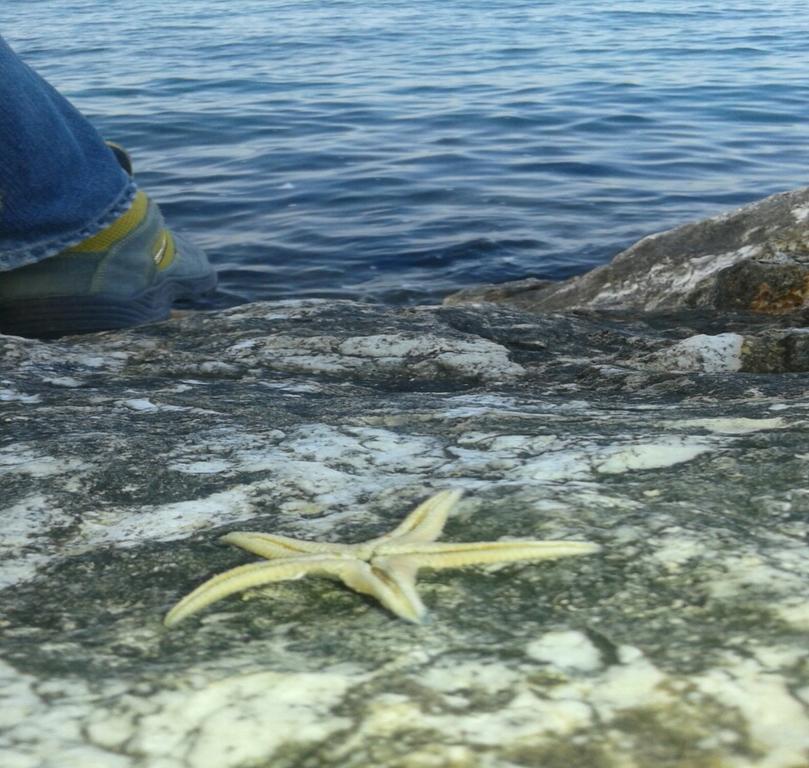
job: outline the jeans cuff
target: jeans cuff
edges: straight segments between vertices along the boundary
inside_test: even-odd
[[[0,272],[14,269],[41,261],[77,244],[108,227],[130,208],[138,188],[133,179],[127,179],[127,183],[123,190],[112,204],[99,216],[90,221],[81,228],[64,235],[33,244],[27,244],[21,248],[0,253]]]

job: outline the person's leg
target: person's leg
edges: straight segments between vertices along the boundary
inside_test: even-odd
[[[21,61],[0,37],[0,221],[0,270],[12,269],[41,260],[78,243],[109,225],[130,207],[136,187],[91,124],[47,83]]]
[[[34,336],[52,336],[125,327],[167,318],[174,299],[195,297],[214,288],[217,279],[204,253],[187,241],[167,231],[158,207],[133,183],[129,158],[122,150],[110,148],[81,114],[19,59],[0,38],[0,333]]]

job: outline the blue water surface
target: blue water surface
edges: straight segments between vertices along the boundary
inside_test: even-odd
[[[559,278],[587,270],[646,234],[809,182],[809,15],[805,1],[579,0],[146,0],[2,0],[0,30],[13,47],[94,121],[104,135],[130,148],[140,184],[159,202],[171,224],[205,246],[221,273],[220,306],[258,298],[346,297],[394,303],[433,301],[464,285],[534,276]]]

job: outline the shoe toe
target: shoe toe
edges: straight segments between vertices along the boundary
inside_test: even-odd
[[[174,257],[171,264],[167,267],[165,277],[175,283],[180,288],[182,296],[190,296],[197,295],[211,291],[216,287],[217,281],[216,273],[211,265],[205,252],[198,246],[184,236],[172,232],[175,250]]]

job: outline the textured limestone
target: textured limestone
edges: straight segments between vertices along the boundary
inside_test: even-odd
[[[0,336],[0,517],[0,763],[6,768],[93,766],[136,768],[474,767],[797,768],[809,763],[809,494],[808,381],[800,374],[803,336],[790,317],[533,314],[498,306],[390,309],[348,302],[285,302],[189,316],[147,328],[44,343]],[[445,530],[446,541],[519,537],[594,540],[602,553],[546,563],[424,574],[419,587],[433,620],[421,627],[405,623],[326,579],[284,583],[226,600],[169,632],[160,623],[170,604],[206,578],[252,558],[216,542],[218,535],[237,528],[355,542],[387,530],[429,493],[449,486],[469,491]]]

